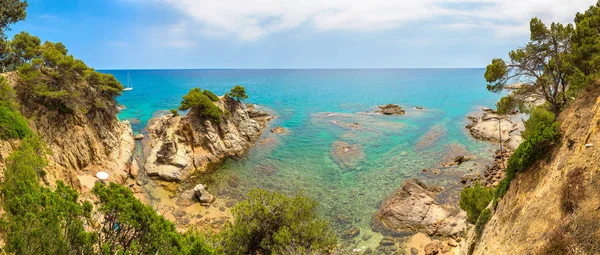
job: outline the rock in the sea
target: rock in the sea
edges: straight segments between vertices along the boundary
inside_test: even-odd
[[[193,189],[194,193],[202,205],[203,204],[209,204],[215,201],[217,199],[207,191],[205,186],[202,184],[197,184]]]
[[[355,170],[358,164],[365,159],[365,155],[360,146],[355,144],[351,144],[341,141],[335,141],[332,145],[330,151],[330,155],[334,162],[338,164],[342,170],[346,172]]]
[[[240,102],[222,97],[220,101],[214,102],[223,112],[230,112],[218,124],[191,111],[185,116],[177,116],[167,115],[151,119],[148,125],[148,139],[146,139],[146,162],[143,168],[149,176],[168,181],[180,181],[197,172],[205,172],[209,166],[221,163],[225,158],[240,156],[245,152],[260,135],[265,127],[265,123],[269,118],[259,117],[251,118]]]
[[[486,112],[479,118],[474,117],[468,118],[471,120],[471,124],[467,125],[466,127],[474,138],[481,140],[496,142],[500,141],[514,151],[522,141],[521,134],[523,127],[522,123],[514,122],[506,116],[502,116],[491,112]]]
[[[342,234],[342,238],[346,239],[350,239],[355,237],[359,235],[360,235],[360,229],[357,227],[353,227],[347,230]]]
[[[388,105],[379,106],[379,109],[375,111],[378,113],[380,113],[386,115],[401,115],[405,114],[405,111],[400,106],[393,104],[386,104]]]
[[[277,134],[281,134],[286,132],[286,129],[282,127],[278,126],[276,127],[272,129],[271,128],[271,132]]]
[[[394,240],[392,236],[388,236],[384,237],[380,242],[380,245],[383,246],[391,246],[395,245],[395,244]]]
[[[447,236],[455,236],[461,233],[466,226],[466,217],[465,213],[448,206],[437,204],[434,198],[440,192],[440,188],[429,187],[417,179],[412,179],[406,181],[401,188],[397,190],[384,201],[372,219],[371,224],[372,229],[386,234],[403,235],[407,235],[419,231],[423,231],[430,235]]]
[[[135,135],[134,139],[136,140],[140,140],[144,139],[144,135],[142,134],[137,134],[139,135]]]

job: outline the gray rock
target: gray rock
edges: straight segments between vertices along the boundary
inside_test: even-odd
[[[194,193],[200,202],[200,203],[205,204],[209,204],[213,203],[216,199],[215,197],[208,192],[203,184],[197,184],[193,189]]]

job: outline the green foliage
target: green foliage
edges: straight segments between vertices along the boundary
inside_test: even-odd
[[[305,254],[325,252],[335,246],[337,241],[328,223],[317,214],[317,202],[302,194],[291,198],[278,193],[274,193],[261,190],[251,190],[248,200],[241,202],[232,210],[235,222],[227,224],[222,234],[224,241],[223,248],[227,254],[281,254],[288,250],[300,251],[301,254]]]
[[[500,114],[509,114],[513,112],[518,106],[519,108],[519,103],[513,96],[509,95],[500,99],[498,103],[496,104],[497,108],[497,112]]]
[[[176,117],[177,116],[179,116],[179,112],[175,109],[174,108],[170,109],[171,114]]]
[[[475,185],[471,187],[466,188],[461,191],[460,204],[461,209],[467,212],[468,220],[472,223],[476,223],[482,211],[487,207],[494,197],[494,188],[487,188],[483,186],[476,182]]]
[[[4,37],[4,32],[9,29],[8,27],[9,25],[25,19],[26,17],[26,9],[28,5],[26,1],[16,0],[4,0],[0,2],[0,37]]]
[[[203,92],[204,96],[205,95],[214,102],[216,102],[220,100],[218,96],[212,92],[208,90],[205,89]]]
[[[216,106],[213,102],[208,96],[204,94],[200,88],[193,88],[184,96],[180,106],[179,107],[180,110],[186,110],[191,109],[192,114],[197,114],[202,117],[207,118],[218,124],[221,120],[221,116],[223,113],[220,108]]]
[[[3,202],[6,213],[2,219],[2,228],[6,234],[6,250],[16,254],[74,254],[80,251],[90,253],[94,235],[85,232],[83,222],[90,218],[91,204],[87,203],[79,204],[77,191],[58,181],[55,192],[43,187],[39,183],[39,176],[43,175],[43,168],[46,164],[44,157],[45,151],[44,146],[38,138],[27,138],[22,141],[21,147],[9,156],[5,173],[6,180],[2,185]]]
[[[4,105],[0,105],[0,139],[4,140],[9,139],[19,139],[32,136],[33,134],[27,123],[25,119],[18,110],[14,110]]]
[[[16,99],[16,94],[12,87],[8,84],[8,82],[5,78],[0,76],[0,106],[4,106],[14,110],[18,110],[18,105]]]
[[[229,96],[233,97],[234,98],[238,101],[249,98],[248,97],[248,95],[247,95],[244,87],[243,86],[235,85],[230,91]]]
[[[99,73],[88,67],[81,61],[68,54],[66,47],[61,43],[45,42],[42,46],[37,43],[26,44],[22,48],[24,64],[18,68],[19,74],[19,84],[17,91],[20,97],[29,102],[38,104],[52,110],[56,110],[61,113],[87,113],[91,111],[100,110],[112,112],[116,111],[116,103],[114,98],[122,93],[123,87],[112,75]],[[34,52],[30,56],[28,52]],[[15,37],[13,44],[17,38]]]
[[[507,191],[510,185],[510,181],[513,179],[517,172],[523,171],[530,167],[533,163],[541,158],[548,150],[551,146],[557,142],[560,137],[559,123],[555,121],[555,115],[542,107],[537,107],[532,113],[530,117],[525,123],[525,131],[521,134],[524,140],[514,152],[507,164],[506,175],[497,188],[497,196],[502,197]]]
[[[198,254],[211,254],[214,252],[198,240],[193,239],[186,239],[177,232],[174,225],[157,213],[151,206],[145,205],[135,198],[129,189],[115,183],[111,183],[108,185],[101,183],[97,183],[92,192],[97,196],[98,200],[97,205],[98,211],[103,216],[98,232],[98,236],[99,244],[104,254],[130,253],[137,254],[181,254],[187,252],[202,252]],[[187,247],[190,243],[193,247]]]
[[[575,28],[572,40],[572,48],[571,61],[576,68],[582,72],[586,76],[593,76],[597,77],[600,71],[600,1],[595,5],[591,6],[586,12],[577,14],[574,20],[575,22]]]
[[[30,61],[34,58],[39,56],[40,52],[41,41],[39,37],[30,35],[29,33],[23,31],[15,35],[13,39],[10,43],[11,48],[14,59],[18,64],[22,64]]]
[[[530,23],[530,41],[525,47],[514,50],[509,53],[510,62],[508,63],[501,59],[493,59],[491,64],[487,66],[486,71],[484,75],[488,83],[487,88],[491,91],[496,93],[505,89],[509,82],[521,81],[526,89],[518,90],[520,99],[530,95],[541,94],[553,107],[553,111],[557,113],[566,102],[566,91],[569,85],[569,74],[573,73],[573,69],[568,60],[571,47],[570,41],[574,30],[573,26],[569,24],[565,26],[557,23],[553,23],[548,27],[537,18],[533,18]]]
[[[491,217],[492,216],[491,213],[490,209],[485,208],[480,214],[475,224],[475,229],[478,237],[479,236],[480,237],[484,230],[485,226]]]

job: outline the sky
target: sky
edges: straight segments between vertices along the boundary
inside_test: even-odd
[[[150,69],[277,68],[483,68],[494,58],[506,58],[509,51],[525,44],[529,38],[528,24],[532,17],[538,17],[548,24],[552,22],[571,23],[575,14],[584,11],[598,0],[28,0],[27,19],[12,26],[9,36],[22,30],[38,36],[43,40],[64,42],[71,54],[97,69]]]

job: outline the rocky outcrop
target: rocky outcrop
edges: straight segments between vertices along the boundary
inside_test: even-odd
[[[258,138],[265,127],[265,123],[272,117],[262,114],[254,114],[259,117],[251,118],[241,103],[233,100],[222,99],[215,103],[223,112],[229,113],[219,124],[196,115],[191,112],[184,116],[178,116],[168,115],[151,119],[147,127],[148,135],[145,152],[146,160],[144,168],[148,176],[167,181],[179,181],[196,172],[204,172],[213,164],[218,164],[227,157],[241,156],[252,144]]]
[[[488,111],[479,116],[470,116],[468,119],[472,122],[466,127],[474,138],[481,140],[496,142],[500,141],[507,147],[512,150],[516,149],[522,141],[521,132],[523,129],[523,122],[514,120],[515,116],[507,115],[509,116],[502,116],[490,111]]]
[[[377,107],[380,108],[374,112],[379,113],[386,115],[402,115],[406,113],[400,106],[393,104],[389,104],[381,106]]]
[[[377,212],[373,217],[371,224],[372,229],[386,234],[397,235],[409,235],[418,231],[422,231],[430,235],[445,236],[456,236],[460,234],[466,226],[466,214],[449,206],[439,204],[435,202],[435,198],[442,188],[432,187],[428,186],[416,179],[412,179],[406,181],[401,188],[397,190],[384,201]]]
[[[116,117],[117,105],[115,100],[106,100],[101,107],[90,107],[87,112],[62,113],[56,110],[48,109],[42,105],[27,101],[20,101],[21,112],[26,118],[30,119],[29,126],[46,144],[51,153],[47,156],[48,164],[45,170],[47,174],[44,178],[51,184],[58,180],[62,180],[74,187],[81,187],[80,176],[86,174],[92,177],[98,171],[105,171],[109,173],[109,180],[122,183],[129,177],[130,162],[135,144],[131,127],[127,121],[122,122]],[[18,88],[16,74],[10,81],[12,86]],[[28,99],[19,97],[18,100],[26,100]],[[88,86],[84,82],[81,86]]]

